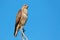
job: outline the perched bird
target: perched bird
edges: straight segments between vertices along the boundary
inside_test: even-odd
[[[24,4],[26,5],[21,6],[23,7],[18,11],[18,13],[16,17],[16,21],[14,33],[14,36],[17,36],[17,34],[19,30],[19,29],[23,30],[23,26],[24,26],[27,20],[28,15],[28,11],[27,8],[28,10],[28,5]],[[23,35],[25,34],[23,33],[22,31]]]

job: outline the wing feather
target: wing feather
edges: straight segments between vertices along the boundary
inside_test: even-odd
[[[19,10],[17,15],[16,18],[15,29],[14,34],[15,36],[17,26],[21,18],[21,14],[22,14],[21,10]]]

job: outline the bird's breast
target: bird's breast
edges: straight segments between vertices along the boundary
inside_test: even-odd
[[[27,9],[24,9],[23,13],[24,11],[24,14],[28,15],[26,14],[28,13]]]
[[[27,19],[27,15],[25,14],[23,14],[20,21],[22,21],[20,22],[24,25]]]

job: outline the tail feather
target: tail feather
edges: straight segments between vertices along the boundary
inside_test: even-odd
[[[17,26],[18,27],[17,25],[19,24],[16,23],[15,25],[14,36],[17,36],[18,30]]]

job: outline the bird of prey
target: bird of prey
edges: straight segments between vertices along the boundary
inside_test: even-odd
[[[19,10],[17,15],[16,18],[15,28],[14,32],[14,36],[17,36],[17,34],[19,30],[19,28],[22,33],[24,37],[25,36],[24,33],[23,27],[25,24],[27,20],[28,14],[28,5],[24,4],[26,5],[23,5],[21,9]]]

